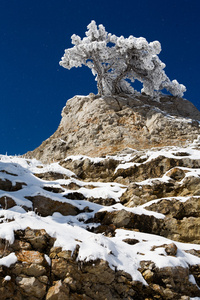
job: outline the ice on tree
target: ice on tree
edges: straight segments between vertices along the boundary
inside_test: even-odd
[[[131,94],[134,93],[134,89],[131,83],[134,83],[135,79],[140,81],[143,85],[141,92],[151,96],[157,96],[159,91],[165,89],[171,93],[174,96],[182,97],[186,89],[184,85],[179,84],[177,80],[170,81],[164,71],[165,65],[159,58],[158,55],[161,51],[161,44],[157,41],[148,43],[146,39],[142,37],[137,38],[131,35],[127,39],[123,36],[118,37],[110,33],[107,33],[104,26],[102,25],[97,26],[95,21],[92,21],[87,27],[86,35],[82,40],[78,35],[74,34],[71,36],[73,47],[66,50],[59,64],[65,68],[70,69],[73,67],[80,67],[84,65],[90,68],[97,82],[97,86],[99,95],[113,95],[121,93]]]

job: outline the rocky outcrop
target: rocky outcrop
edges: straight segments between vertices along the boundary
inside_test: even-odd
[[[1,233],[10,225],[15,228],[13,241],[9,243],[5,238],[0,238],[0,289],[3,299],[21,300],[26,299],[138,299],[190,299],[190,297],[200,297],[199,287],[200,259],[200,204],[199,199],[200,181],[199,142],[197,141],[184,148],[168,147],[137,151],[129,148],[119,152],[117,156],[93,158],[83,156],[69,157],[55,165],[44,165],[39,162],[21,159],[20,171],[13,174],[2,173],[0,202],[2,211],[0,219]],[[100,244],[92,244],[91,249],[97,247],[98,251],[108,252],[108,259],[95,258],[88,252],[89,259],[81,259],[83,249],[93,236],[96,242],[102,236],[109,241],[100,240]],[[142,278],[131,276],[126,270],[126,261],[123,268],[118,267],[121,263],[118,257],[121,250],[115,250],[118,243],[124,243],[122,248],[126,257],[131,257],[129,264],[138,261],[136,270]],[[59,237],[63,235],[66,224],[66,231],[73,230],[65,239],[64,249],[56,244]],[[15,159],[20,163],[20,158],[2,157],[2,160],[10,161],[9,169],[17,166]],[[2,263],[1,259],[8,257],[15,254],[16,259],[12,264]],[[83,229],[92,235],[84,238],[84,233],[77,236],[77,232]],[[36,229],[19,224],[27,218],[27,223],[40,229]],[[52,220],[54,228],[48,234],[48,220]],[[108,245],[122,233],[121,240],[116,240],[115,246]],[[74,242],[73,251],[67,242],[72,238]],[[185,243],[182,249],[177,241]],[[14,189],[16,181],[20,188]],[[20,219],[18,214],[23,207]],[[2,169],[5,164],[0,162]],[[111,256],[112,264],[108,262]],[[33,209],[37,214],[32,214]],[[28,169],[24,168],[27,163]]]
[[[68,203],[63,203],[59,201],[51,200],[51,198],[47,198],[44,196],[39,195],[31,197],[27,197],[33,204],[33,208],[36,212],[42,216],[46,216],[51,215],[55,212],[58,212],[65,216],[68,215],[76,215],[81,212],[79,210],[79,209]]]
[[[200,130],[198,120],[200,120],[200,114],[190,101],[170,96],[161,96],[160,102],[157,102],[144,95],[137,94],[131,98],[125,95],[100,98],[92,94],[88,96],[76,96],[68,101],[62,112],[62,119],[56,132],[40,146],[32,152],[27,152],[26,157],[34,157],[44,162],[48,162],[65,158],[70,155],[82,154],[92,156],[101,156],[115,153],[128,147],[139,150],[146,148],[171,145],[183,145],[187,140],[192,141],[200,134]]]
[[[76,260],[79,249],[77,246],[74,252],[62,250],[62,247],[53,247],[54,240],[43,230],[32,230],[28,228],[24,231],[15,231],[15,242],[7,247],[4,240],[0,240],[1,244],[0,251],[6,251],[7,255],[14,251],[17,258],[17,262],[9,267],[3,266],[0,269],[0,288],[2,300],[11,299],[15,300],[22,299],[44,299],[48,300],[59,299],[85,299],[89,300],[94,299],[98,300],[109,299],[177,299],[189,299],[190,296],[200,296],[200,292],[197,286],[192,282],[191,278],[195,278],[199,284],[200,265],[191,268],[173,267],[157,268],[155,264],[151,261],[142,261],[139,270],[146,281],[149,285],[142,285],[140,281],[133,281],[130,275],[122,271],[112,270],[106,261],[100,259],[95,261],[85,262],[80,262]],[[169,245],[161,245],[165,250],[167,255],[176,256],[177,248],[173,243]],[[156,250],[155,246],[152,251]]]
[[[73,299],[99,300],[122,299],[126,300],[137,299],[167,299],[188,300],[192,297],[200,298],[200,152],[199,127],[200,113],[188,100],[163,95],[158,103],[144,95],[108,97],[102,98],[91,94],[85,97],[77,96],[69,100],[63,110],[61,123],[57,131],[37,149],[26,154],[26,158],[0,156],[0,291],[2,300]],[[30,157],[41,159],[43,163],[30,159]]]
[[[155,234],[160,234],[161,231],[163,227],[163,221],[162,219],[158,219],[153,216],[135,214],[131,212],[122,209],[122,210],[110,212],[104,212],[106,211],[99,212],[95,214],[95,221],[102,224],[100,228],[104,225],[104,232],[105,230],[105,225],[110,226],[111,224],[116,228],[122,228],[138,230],[141,232],[143,232]],[[98,231],[98,226],[97,229]]]

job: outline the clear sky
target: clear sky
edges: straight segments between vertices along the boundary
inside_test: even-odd
[[[159,56],[166,65],[165,72],[171,80],[176,79],[187,87],[187,91],[184,96],[200,109],[199,57],[200,49],[200,40],[199,36],[200,26],[200,0],[125,0],[103,0],[99,1],[91,0],[0,0],[0,145],[0,154],[18,155],[34,149],[56,131],[61,118],[60,113],[67,100],[75,95],[87,95],[91,92],[97,93],[96,84],[90,70],[86,68],[74,68],[69,71],[59,66],[59,62],[64,53],[64,49],[71,47],[71,35],[75,33],[83,37],[87,26],[93,19],[99,24],[103,24],[108,32],[118,35],[144,37],[150,42],[156,40],[161,41],[162,51]]]

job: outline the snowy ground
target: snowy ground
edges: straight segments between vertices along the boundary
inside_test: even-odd
[[[146,210],[145,207],[158,200],[154,200],[147,204],[132,208],[127,208],[120,203],[119,199],[126,189],[126,186],[113,182],[109,183],[95,182],[84,182],[77,179],[74,173],[60,166],[58,162],[50,165],[44,165],[40,162],[36,160],[24,159],[17,156],[13,157],[0,155],[0,180],[10,180],[14,186],[18,182],[24,183],[23,188],[17,191],[7,192],[0,189],[0,199],[11,197],[17,205],[9,209],[0,208],[0,238],[6,239],[12,244],[14,240],[14,230],[29,228],[36,229],[45,229],[49,235],[56,238],[55,246],[60,246],[65,250],[74,250],[77,244],[80,246],[78,260],[90,261],[99,258],[106,260],[112,269],[124,270],[130,274],[134,280],[138,280],[146,284],[146,283],[138,269],[140,261],[149,260],[153,261],[159,268],[167,266],[179,266],[186,267],[189,265],[200,264],[200,258],[191,254],[184,252],[191,249],[200,250],[200,245],[189,244],[174,242],[178,248],[176,257],[168,256],[165,251],[164,247],[159,247],[152,251],[152,246],[159,246],[172,243],[171,240],[155,235],[121,229],[117,229],[115,237],[108,237],[101,234],[97,234],[87,231],[88,227],[100,225],[92,223],[87,224],[84,222],[93,217],[95,213],[101,210],[111,211],[124,209],[139,214],[153,215],[157,218],[164,218],[165,216],[161,214]],[[32,202],[26,199],[27,196],[35,196],[41,195],[56,201],[69,203],[77,207],[82,211],[86,206],[90,209],[75,216],[64,216],[56,211],[52,216],[42,217],[32,210]],[[195,148],[195,143],[185,148],[167,148],[159,150],[154,149],[147,151],[143,158],[147,162],[161,155],[168,157],[180,158],[173,153],[186,153],[190,159],[200,159],[200,150]],[[104,206],[90,202],[86,200],[75,200],[67,199],[67,194],[73,192],[63,187],[70,183],[74,183],[81,187],[76,192],[82,193],[85,197],[104,198],[113,198],[117,203],[111,206]],[[41,180],[33,174],[45,173],[46,172],[54,172],[66,175],[69,179],[60,179],[52,181]],[[134,164],[132,156],[129,154],[125,156],[117,156],[112,158],[118,160],[119,164],[116,170],[122,168],[127,168]],[[12,253],[6,257],[0,259],[0,265],[4,265],[8,266],[16,261],[16,255]],[[200,176],[200,169],[188,169],[187,176]],[[43,187],[55,187],[60,188],[64,191],[60,193],[54,193],[43,189]],[[134,245],[127,244],[123,240],[128,238],[136,239],[140,242]],[[187,197],[178,197],[178,200],[185,201]],[[166,175],[159,180],[168,180]],[[29,207],[29,211],[24,210],[23,206]],[[96,162],[102,158],[95,158]],[[69,157],[72,159],[77,159],[77,157]],[[191,277],[191,281],[196,280]],[[89,185],[94,188],[88,188]]]

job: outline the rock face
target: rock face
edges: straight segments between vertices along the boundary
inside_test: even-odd
[[[91,95],[86,97],[77,96],[69,100],[63,110],[61,123],[57,131],[39,147],[31,152],[27,153],[26,158],[0,156],[0,300],[34,300],[41,299],[51,300],[84,299],[88,300],[133,299],[143,300],[164,299],[181,300],[200,299],[200,152],[199,127],[200,113],[189,101],[164,95],[158,103],[142,95],[136,96],[132,99],[124,96],[112,98],[101,98]],[[44,164],[29,157],[40,159],[44,162],[57,161],[53,163]]]
[[[200,130],[198,120],[200,120],[200,112],[195,108],[191,102],[183,99],[170,96],[165,96],[161,97],[160,102],[153,101],[146,96],[140,94],[132,98],[125,96],[100,98],[94,95],[86,96],[76,96],[68,101],[62,112],[62,120],[56,132],[39,147],[32,152],[27,153],[27,157],[34,157],[46,162],[63,159],[69,155],[88,155],[93,157],[116,153],[116,152],[128,147],[139,150],[146,148],[171,145],[182,145],[188,140],[192,141],[200,134]]]
[[[79,262],[76,260],[79,249],[77,247],[73,254],[71,251],[63,251],[61,247],[52,247],[54,240],[43,230],[32,230],[28,228],[24,231],[15,231],[15,242],[8,246],[6,250],[7,254],[15,251],[18,261],[8,268],[4,266],[0,268],[0,283],[1,299],[49,299],[88,299],[86,300],[95,299],[159,299],[190,299],[189,296],[200,296],[199,288],[190,280],[191,276],[194,276],[199,284],[199,280],[200,264],[190,269],[177,266],[176,268],[172,267],[157,268],[153,262],[149,261],[141,261],[139,269],[141,273],[148,285],[142,285],[140,281],[133,281],[130,275],[122,271],[112,270],[104,260],[99,260],[88,262]],[[165,250],[167,255],[175,257],[177,252],[177,246],[173,243],[169,245],[161,245]],[[9,280],[5,280],[7,274],[9,274]],[[45,236],[45,242],[40,238]],[[156,250],[155,246],[152,251]],[[35,241],[32,240],[33,235]]]

